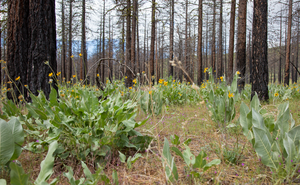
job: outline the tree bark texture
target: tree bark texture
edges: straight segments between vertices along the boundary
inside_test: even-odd
[[[83,64],[83,74],[82,72],[83,76],[82,79],[85,80],[87,72],[87,57],[86,40],[86,0],[82,0],[82,28],[81,32],[82,30],[81,45],[81,49]]]
[[[287,42],[286,49],[286,53],[285,68],[284,83],[285,85],[289,85],[290,71],[289,66],[290,68],[290,55],[291,51],[290,53],[291,47],[291,34],[292,18],[292,5],[293,1],[291,0],[289,0],[289,8],[288,25]]]
[[[69,82],[72,77],[72,69],[73,59],[71,58],[72,54],[72,32],[73,16],[72,9],[73,9],[72,7],[73,3],[72,5],[72,0],[69,0],[69,55],[68,62],[69,60],[68,64],[69,62],[68,71],[68,75],[67,79]]]
[[[156,4],[155,0],[152,0],[152,6],[151,23],[151,35],[150,52],[150,77],[149,77],[151,80],[153,75],[154,77],[154,54],[155,38],[155,10]]]
[[[233,77],[233,59],[234,41],[235,23],[235,14],[236,0],[232,0],[231,3],[231,7],[230,24],[230,32],[229,45],[228,62],[228,77],[229,82],[231,82]]]
[[[170,0],[170,15],[171,13],[170,20],[170,45],[169,60],[172,61],[173,61],[174,57],[173,49],[174,39],[174,0]],[[173,68],[174,68],[168,61],[169,71],[169,76],[173,76],[174,75],[173,72]]]
[[[216,60],[215,45],[215,27],[216,17],[215,19],[216,15],[216,0],[213,0],[213,23],[212,27],[213,25],[212,32],[212,52],[211,50],[212,54],[212,70],[213,70],[212,72],[214,75],[215,78],[216,70]]]
[[[220,12],[219,29],[219,44],[218,42],[219,47],[218,50],[219,48],[218,55],[219,55],[218,58],[217,75],[218,78],[223,75],[223,44],[222,39],[223,39],[222,35],[223,29],[223,0],[220,0]]]
[[[268,56],[267,33],[267,28],[268,20],[267,22],[268,10],[268,0],[254,0],[253,22],[252,51],[252,72],[251,70],[252,76],[252,87],[251,98],[257,93],[260,100],[265,101],[269,101],[268,88],[268,80],[269,76],[268,71]]]
[[[246,15],[247,9],[247,0],[239,0],[238,22],[238,30],[237,49],[237,58],[236,59],[237,71],[241,72],[240,73],[240,77],[241,77],[238,81],[238,88],[241,93],[242,88],[243,89],[244,89],[245,83],[246,62],[246,23],[247,19]]]
[[[132,0],[133,7],[132,16],[132,20],[131,43],[131,60],[130,65],[132,69],[135,73],[136,75],[136,32],[137,10],[137,0]],[[132,73],[128,73],[131,74],[128,77],[128,78],[131,82],[133,79],[134,78]]]
[[[55,17],[55,0],[46,0],[41,2],[37,0],[15,0],[13,1],[8,1],[8,46],[7,50],[8,56],[8,69],[11,80],[15,80],[19,75],[21,79],[15,82],[21,91],[25,99],[29,101],[29,96],[26,89],[21,85],[28,85],[29,89],[34,95],[38,95],[38,90],[43,90],[48,99],[50,91],[49,78],[49,74],[52,73],[55,75],[57,69],[56,56],[56,40]],[[13,86],[16,98],[20,95],[18,90]],[[8,98],[12,98],[12,94],[8,93]],[[56,84],[54,80],[52,84]],[[44,64],[48,62],[49,65]],[[57,89],[56,85],[53,86]]]
[[[66,77],[66,50],[65,33],[65,5],[64,0],[62,0],[62,49],[61,66],[61,79]]]
[[[203,8],[202,0],[199,0],[198,15],[198,45],[197,49],[198,55],[198,77],[197,79],[198,85],[201,85],[202,81],[203,81],[202,76],[203,72],[202,57],[202,31],[203,23],[202,18],[203,18],[202,14]]]

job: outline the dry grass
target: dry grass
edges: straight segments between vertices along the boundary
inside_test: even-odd
[[[108,160],[104,171],[112,182],[112,170],[117,171],[120,184],[168,184],[165,175],[164,169],[161,161],[161,157],[164,139],[165,137],[169,139],[171,135],[179,135],[181,143],[189,138],[193,140],[189,146],[193,154],[196,155],[202,150],[206,152],[208,156],[207,162],[217,158],[223,159],[221,164],[206,171],[200,179],[190,179],[185,172],[185,164],[183,160],[172,153],[175,158],[176,165],[178,169],[179,177],[177,184],[265,184],[274,183],[276,176],[272,176],[270,169],[261,163],[253,148],[243,135],[241,131],[228,130],[223,133],[210,118],[207,110],[204,104],[199,104],[195,106],[188,105],[179,107],[173,107],[165,111],[166,113],[159,117],[152,117],[139,131],[145,134],[151,135],[155,138],[149,147],[147,151],[140,151],[144,157],[139,159],[131,169],[127,169],[126,165],[121,163],[116,152],[106,159]],[[46,154],[34,154],[25,150],[19,158],[25,171],[30,174],[32,180],[37,178],[40,163],[44,158]],[[79,162],[72,159],[68,159],[63,161],[57,160],[55,161],[53,178],[60,177],[59,184],[68,184],[66,179],[63,175],[66,170],[64,165],[72,166],[74,173],[74,177],[78,179],[83,176],[83,171]],[[238,153],[240,156],[237,164],[231,164],[224,161],[221,148],[227,148],[232,151],[236,145],[237,138],[239,149]],[[299,114],[300,107],[296,106],[298,101],[290,101],[290,109],[297,123],[299,123]],[[270,112],[276,114],[276,106],[271,105],[264,105]],[[93,161],[89,160],[86,162],[92,172],[94,172]],[[146,115],[141,112],[136,119],[140,120],[144,119]],[[133,155],[136,151],[128,151],[126,155]],[[237,112],[239,112],[239,105],[237,105]]]

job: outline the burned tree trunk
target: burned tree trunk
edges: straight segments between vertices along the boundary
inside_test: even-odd
[[[252,86],[251,99],[255,95],[255,91],[258,95],[259,99],[267,102],[269,98],[268,93],[268,77],[269,79],[268,70],[268,56],[267,33],[267,28],[268,4],[267,0],[254,0],[253,24],[252,49],[252,72],[251,70],[252,76]]]

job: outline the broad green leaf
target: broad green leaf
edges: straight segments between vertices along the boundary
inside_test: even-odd
[[[179,156],[183,159],[184,159],[182,152],[177,148],[175,147],[171,147],[172,152],[173,151]]]
[[[94,179],[91,172],[90,171],[87,166],[83,161],[81,161],[81,165],[82,165],[85,176],[90,180],[94,180]]]
[[[203,151],[201,151],[198,155],[195,160],[195,165],[194,163],[193,168],[203,168],[206,164],[206,160],[204,158],[208,155]]]
[[[57,92],[51,85],[51,91],[49,97],[50,104],[53,106],[54,105],[58,106],[57,97]]]
[[[276,123],[280,129],[280,133],[283,138],[285,134],[285,133],[289,131],[289,124],[288,122],[290,118],[289,107],[288,109],[288,104],[285,103],[283,106],[279,106],[281,110],[280,109],[280,114],[278,115],[280,115],[277,120]]]
[[[184,160],[188,167],[189,166],[195,164],[195,157],[191,152],[189,147],[187,145],[186,148],[183,152],[183,156]]]
[[[252,109],[252,122],[253,126],[260,129],[265,130],[265,126],[263,121],[263,117],[253,108]]]
[[[6,185],[7,184],[5,179],[0,179],[0,185]]]
[[[134,164],[137,160],[139,158],[143,158],[141,154],[139,153],[135,154],[131,159],[131,163]]]
[[[116,171],[114,169],[112,175],[113,180],[113,184],[115,185],[119,185],[118,175]]]
[[[169,164],[171,164],[172,160],[171,153],[170,152],[169,143],[166,137],[164,139],[163,154],[163,155],[166,159]]]
[[[255,93],[255,94],[252,99],[250,103],[251,110],[252,108],[255,109],[258,113],[260,110],[260,104],[258,96],[256,92]]]
[[[277,169],[275,162],[272,158],[271,147],[271,143],[269,139],[264,130],[259,128],[253,127],[253,129],[255,140],[255,144],[254,146],[255,150],[257,153],[261,158],[262,163],[272,168]]]
[[[190,138],[185,141],[184,142],[185,145],[188,146],[192,140]]]
[[[215,159],[210,162],[204,165],[203,170],[204,172],[213,166],[219,165],[221,163],[220,159]]]
[[[10,160],[13,155],[15,148],[14,140],[14,136],[12,134],[12,127],[5,121],[1,119],[0,120],[0,166],[3,166]]]
[[[175,133],[175,135],[171,135],[170,137],[171,143],[175,145],[179,145],[180,144],[179,135],[178,137]]]
[[[28,183],[28,181],[29,175],[25,173],[22,167],[17,165],[16,163],[12,162],[11,162],[9,166],[10,166],[11,172],[10,170],[10,175],[11,185],[27,185]]]
[[[21,147],[24,141],[24,135],[23,128],[19,121],[16,117],[13,117],[8,123],[12,128],[12,133],[14,137],[15,147],[14,153],[11,159],[9,160],[14,160],[18,158],[20,155],[22,151],[22,149]]]
[[[68,168],[68,173],[64,173],[63,175],[68,178],[70,184],[73,185],[77,185],[77,183],[76,183],[74,178],[73,175],[74,174],[72,168],[70,166],[66,166],[67,170]]]
[[[300,125],[299,125],[295,127],[288,132],[288,135],[293,141],[296,146],[299,147],[300,133]]]
[[[126,156],[122,153],[119,151],[118,150],[119,154],[120,160],[122,163],[125,163],[126,159]]]
[[[247,115],[250,111],[247,105],[243,102],[242,101],[240,108],[240,116],[239,121],[240,119],[240,125],[242,126],[244,135],[246,136],[248,132],[249,128],[248,130],[247,117]]]
[[[41,169],[37,179],[36,178],[35,184],[40,184],[44,181],[48,180],[51,175],[52,175],[53,171],[54,158],[53,155],[54,151],[57,149],[58,145],[57,141],[55,141],[49,145],[48,153],[47,154],[45,158],[41,163]]]
[[[296,155],[295,145],[293,141],[288,135],[288,133],[285,138],[283,140],[283,144],[286,151],[288,155],[288,157],[286,159],[287,170],[290,171],[293,163],[295,160],[295,153]]]
[[[129,156],[127,160],[127,165],[128,169],[131,169],[132,166],[131,162],[131,158],[133,157]]]

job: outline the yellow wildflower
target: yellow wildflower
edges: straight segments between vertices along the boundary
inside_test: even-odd
[[[20,79],[20,76],[19,76],[14,80],[17,81]]]
[[[135,83],[136,85],[137,81],[136,78],[135,80],[134,78],[133,83]]]
[[[220,78],[222,82],[224,77],[222,75]]]
[[[237,74],[240,74],[239,70],[238,72],[237,70]]]
[[[277,93],[275,93],[274,96],[277,97],[280,95]]]
[[[74,58],[74,55],[71,55],[70,58]]]
[[[9,81],[7,83],[11,84],[13,82]]]
[[[79,56],[82,57],[82,54],[80,52]]]
[[[98,77],[101,75],[97,74],[97,78]]]
[[[234,94],[229,92],[228,97],[230,98],[234,97]]]
[[[77,77],[75,76],[77,75],[73,75],[73,78]]]
[[[25,88],[29,87],[27,86],[29,85],[24,85]]]
[[[125,79],[127,79],[127,76],[125,76]]]
[[[175,83],[175,80],[172,81]]]
[[[168,82],[164,82],[164,85],[167,86]]]
[[[66,94],[61,94],[61,97],[64,97],[65,95]]]
[[[58,72],[57,75],[58,76],[62,73],[60,72]]]
[[[149,91],[150,96],[152,93],[152,91]]]
[[[129,89],[132,89],[132,87],[129,87]]]
[[[49,75],[47,76],[52,77],[53,75],[53,73],[49,73]]]

